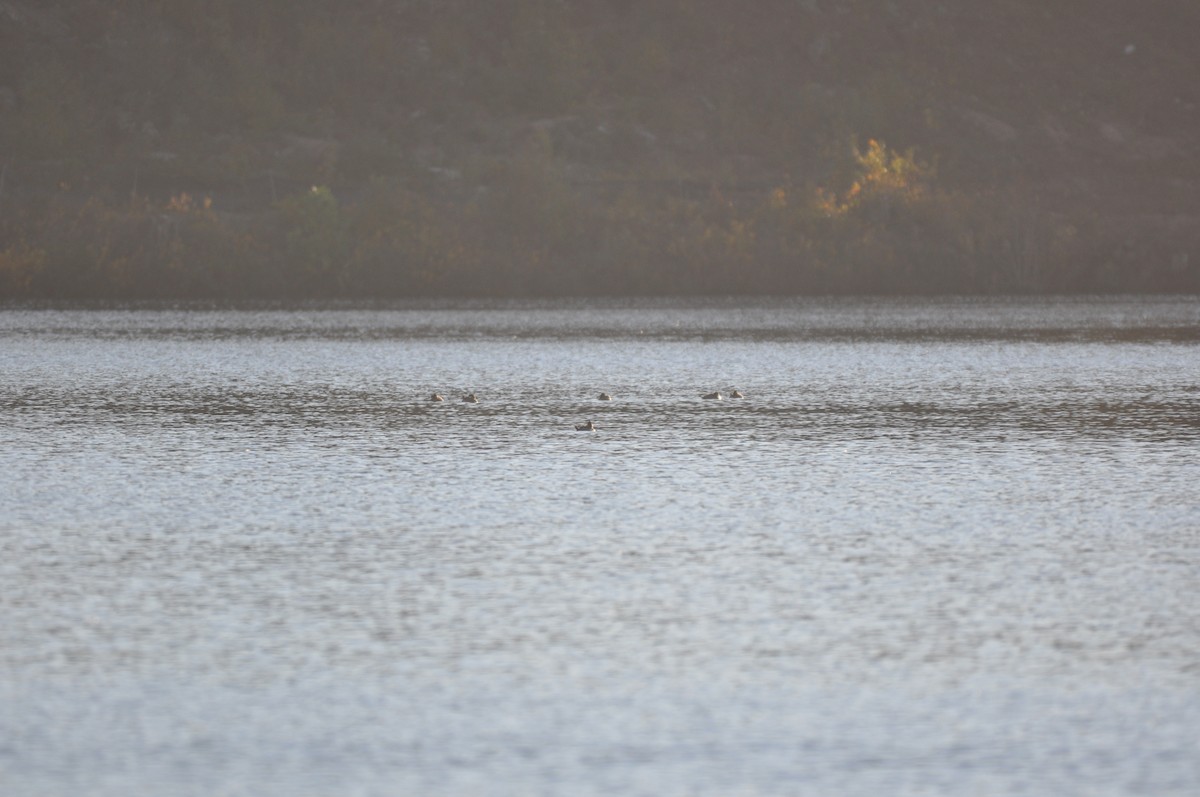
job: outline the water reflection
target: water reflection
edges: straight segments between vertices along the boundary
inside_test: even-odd
[[[1193,343],[1200,340],[1200,300],[1184,297],[1102,297],[887,299],[839,298],[738,298],[436,301],[419,300],[362,305],[306,305],[248,304],[217,307],[203,303],[165,308],[155,305],[81,313],[75,308],[8,309],[0,314],[0,337],[83,337],[112,340],[138,339],[231,340],[242,338],[274,338],[282,340],[440,340],[633,339],[708,341],[1002,341],[1129,343]]]
[[[1088,393],[1072,396],[1056,391],[1023,395],[1019,401],[957,396],[944,403],[929,401],[848,401],[810,391],[757,392],[737,406],[723,404],[712,408],[693,402],[694,396],[626,398],[612,405],[597,405],[567,388],[549,386],[545,394],[486,396],[477,405],[433,404],[420,395],[312,385],[274,389],[154,387],[128,391],[8,387],[0,390],[0,411],[8,414],[12,422],[116,426],[194,424],[234,426],[247,436],[266,428],[345,428],[398,432],[405,430],[454,439],[468,428],[489,436],[517,428],[552,428],[568,419],[603,419],[607,433],[635,438],[668,427],[683,435],[740,434],[752,441],[792,435],[816,439],[935,436],[1051,435],[1070,438],[1118,437],[1179,442],[1200,439],[1200,394],[1188,387],[1173,387],[1165,397],[1160,387],[1146,395],[1105,400]]]
[[[1101,299],[1095,302],[738,302],[337,309],[0,313],[0,580],[0,771],[25,794],[135,794],[149,778],[154,794],[463,793],[843,794],[916,793],[1190,793],[1200,778],[1189,744],[1200,732],[1196,481],[1200,480],[1200,379],[1194,302]],[[706,402],[700,395],[736,388],[744,399]]]

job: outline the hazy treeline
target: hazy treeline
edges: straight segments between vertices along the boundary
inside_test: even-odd
[[[1126,48],[1096,56],[1096,41],[1132,33],[1118,3],[1004,1],[972,16],[926,0],[887,3],[764,0],[744,8],[715,0],[515,0],[486,4],[454,0],[263,0],[56,0],[0,5],[0,296],[200,297],[360,295],[879,292],[1200,291],[1196,227],[1172,210],[1172,191],[1194,196],[1196,158],[1170,135],[1186,121],[1170,81],[1199,75],[1179,25],[1200,19],[1187,2],[1166,2],[1135,31],[1155,54],[1132,66]],[[1014,44],[1024,45],[1027,69],[1056,75],[1056,84],[1018,96],[996,82]],[[1153,136],[1120,126],[1120,113],[1136,113]],[[1069,25],[1086,8],[1094,24],[1081,33]],[[1107,179],[1099,191],[1085,184],[1096,171]],[[1010,26],[1011,40],[983,26]],[[1058,103],[1053,119],[1037,109]]]

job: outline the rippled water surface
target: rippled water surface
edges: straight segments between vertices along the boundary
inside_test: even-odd
[[[0,793],[17,795],[1197,795],[1200,779],[1200,301],[1167,299],[554,302],[376,307],[0,309]],[[700,394],[737,388],[744,399],[702,400]]]

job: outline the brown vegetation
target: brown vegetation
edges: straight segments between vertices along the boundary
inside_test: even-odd
[[[232,2],[189,0],[56,0],[40,3],[0,1],[0,296],[91,297],[369,296],[678,293],[1200,291],[1200,144],[1191,133],[1200,121],[1200,69],[1188,31],[1200,27],[1200,12],[1183,0],[1158,3],[1151,11],[1117,0],[1053,4],[1006,0],[968,11],[931,1],[765,0],[746,7],[709,0],[514,0],[487,5],[451,0]]]

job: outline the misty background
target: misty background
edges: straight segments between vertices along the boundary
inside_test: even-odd
[[[696,0],[509,0],[492,3],[421,0],[202,0],[4,0],[0,2],[0,298],[227,298],[716,294],[1192,292],[1200,290],[1200,65],[1196,52],[1200,7],[1188,0],[947,3],[930,0],[762,0],[749,4]]]

